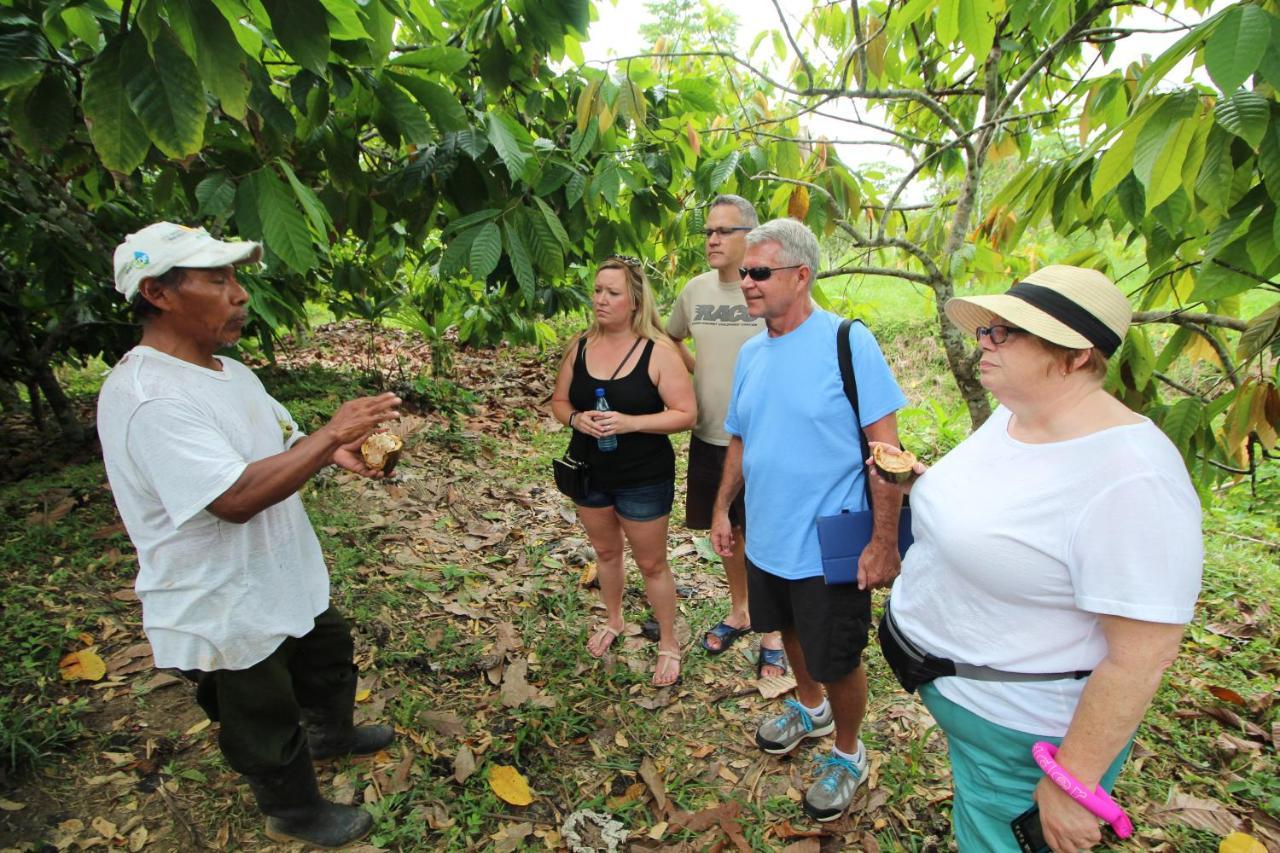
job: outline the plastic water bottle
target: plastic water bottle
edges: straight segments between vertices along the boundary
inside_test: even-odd
[[[610,452],[616,450],[617,446],[617,437],[614,435],[609,435],[597,439],[598,445],[598,449],[602,452]],[[611,411],[610,407],[605,397],[605,388],[597,388],[595,392],[596,400],[595,409],[598,411]]]

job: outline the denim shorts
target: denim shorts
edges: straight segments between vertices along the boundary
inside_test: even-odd
[[[640,522],[655,520],[670,514],[674,499],[674,479],[650,485],[615,489],[601,489],[593,483],[584,499],[576,501],[577,505],[590,508],[603,508],[612,506],[617,514],[623,519]]]

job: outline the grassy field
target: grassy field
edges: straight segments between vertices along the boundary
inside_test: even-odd
[[[798,801],[813,748],[785,761],[760,755],[749,739],[757,720],[775,704],[758,695],[746,642],[713,659],[688,644],[723,613],[725,592],[718,566],[674,514],[669,548],[680,591],[679,632],[688,649],[680,687],[656,692],[648,685],[655,647],[640,629],[648,614],[634,574],[625,604],[630,628],[612,660],[599,664],[584,653],[596,596],[577,582],[589,555],[581,529],[547,480],[549,459],[563,450],[564,434],[539,408],[549,389],[555,354],[507,349],[459,354],[457,385],[422,385],[419,413],[404,424],[409,449],[398,480],[388,486],[326,474],[304,491],[334,578],[334,599],[356,623],[362,716],[393,720],[401,736],[395,748],[366,762],[339,762],[321,772],[327,796],[364,802],[378,821],[369,843],[378,849],[555,849],[566,817],[582,809],[609,814],[624,826],[634,850],[680,847],[698,851],[739,836],[749,849],[781,849],[821,830],[823,849],[948,850],[949,778],[942,739],[919,703],[895,687],[874,646],[868,651],[873,697],[865,738],[873,756],[872,780],[848,817],[820,829],[803,817]],[[261,834],[259,820],[181,682],[159,680],[142,653],[139,609],[129,590],[136,564],[97,462],[62,468],[0,488],[0,568],[5,616],[0,625],[0,847],[34,850],[94,842],[159,850],[274,849]],[[1270,605],[1280,591],[1280,478],[1270,469],[1256,483],[1224,490],[1206,513],[1205,591],[1179,657],[1142,728],[1118,792],[1140,828],[1130,850],[1210,851],[1234,827],[1275,840],[1280,801],[1277,749],[1280,621]],[[874,324],[913,404],[902,420],[907,445],[936,453],[967,433],[927,324],[904,322],[889,309]],[[341,369],[352,334],[319,333],[287,368],[262,371],[263,380],[307,425],[314,426],[343,398],[379,384]],[[524,808],[504,803],[487,780],[496,767],[514,767],[529,781],[534,803]],[[62,681],[58,661],[78,650],[93,650],[109,665],[105,679]],[[405,349],[394,337],[383,347],[389,358]],[[867,292],[868,303],[886,304],[888,296]]]

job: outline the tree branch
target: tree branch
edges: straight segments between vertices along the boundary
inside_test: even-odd
[[[1208,399],[1191,388],[1182,384],[1162,373],[1158,372],[1152,372],[1155,377],[1171,387],[1189,396],[1200,400],[1208,403]]]
[[[1222,315],[1206,313],[1184,311],[1180,309],[1165,311],[1150,311],[1134,312],[1132,319],[1134,323],[1142,324],[1149,323],[1167,323],[1185,326],[1198,325],[1232,329],[1238,331],[1244,331],[1247,327],[1247,322],[1243,319]]]
[[[779,20],[787,39],[800,62],[807,78],[809,87],[813,86],[815,79],[812,68],[805,53],[800,50],[794,38],[788,23],[778,0],[772,0],[775,9]]]
[[[842,267],[821,272],[816,277],[820,279],[842,275],[875,275],[890,276],[925,285],[930,285],[931,279],[927,275],[897,268],[856,266],[851,267]]]

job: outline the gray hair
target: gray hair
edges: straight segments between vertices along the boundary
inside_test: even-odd
[[[811,283],[817,279],[820,262],[820,248],[817,238],[807,226],[794,218],[777,218],[769,221],[747,233],[746,244],[748,249],[767,242],[777,243],[780,247],[780,260],[783,265],[802,264],[811,269]]]
[[[739,211],[742,224],[753,228],[759,225],[758,215],[752,203],[741,196],[730,194],[720,194],[715,197],[708,209],[718,206],[732,206]]]

